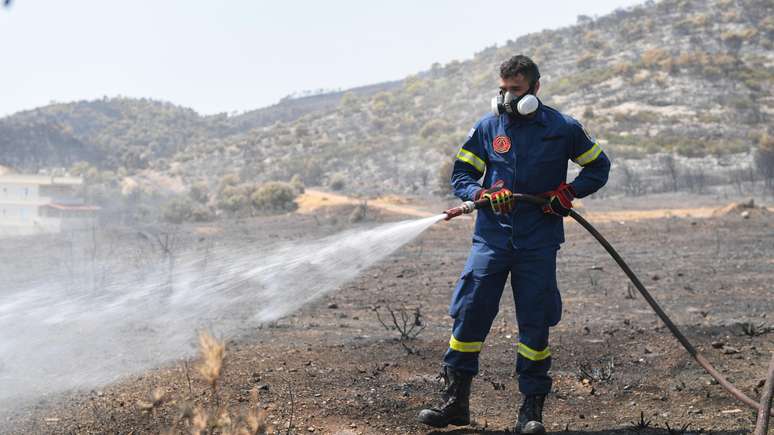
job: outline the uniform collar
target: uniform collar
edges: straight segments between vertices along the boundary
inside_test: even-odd
[[[538,108],[536,111],[534,116],[530,118],[515,118],[510,115],[506,114],[500,115],[505,117],[505,125],[507,128],[514,127],[518,127],[535,123],[545,126],[547,125],[547,116],[546,111],[542,102],[538,98],[539,104]]]

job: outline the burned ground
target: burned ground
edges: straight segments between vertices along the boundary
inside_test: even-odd
[[[437,398],[439,361],[447,345],[451,321],[445,313],[452,288],[466,258],[473,220],[461,219],[434,225],[423,235],[337,291],[280,320],[228,340],[225,371],[217,394],[234,410],[249,403],[254,388],[268,413],[268,420],[285,433],[289,421],[295,433],[435,433],[414,422],[417,411]],[[558,268],[564,303],[563,320],[552,332],[554,390],[548,399],[545,418],[550,432],[591,433],[663,432],[688,425],[688,432],[744,433],[754,425],[754,413],[732,399],[694,363],[633,288],[604,250],[578,225],[567,224],[567,240],[560,252]],[[681,329],[718,369],[746,393],[757,400],[774,342],[771,318],[774,308],[771,285],[774,245],[771,214],[743,217],[733,214],[705,219],[671,218],[600,223],[597,228],[610,240]],[[172,425],[183,401],[212,403],[211,390],[197,376],[190,361],[178,361],[90,392],[75,392],[42,398],[7,417],[5,428],[9,433],[156,433]],[[506,291],[482,356],[482,373],[474,380],[471,406],[476,425],[437,433],[504,433],[514,424],[519,398],[514,375],[516,331],[512,296]],[[343,226],[352,206],[342,206],[319,216],[297,215],[248,221],[210,236],[224,242],[231,238],[269,238],[265,229],[281,224],[282,231],[272,231],[273,238],[294,239],[333,233]],[[416,339],[401,342],[397,331],[384,329],[376,314],[390,325],[389,309],[411,313],[419,306],[423,329]],[[158,386],[166,392],[167,400],[150,414],[142,414],[136,404]],[[370,211],[366,225],[402,217]]]

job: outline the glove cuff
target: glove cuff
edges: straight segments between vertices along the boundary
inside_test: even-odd
[[[570,200],[574,199],[578,196],[577,195],[572,185],[564,182],[562,182],[557,189],[556,192],[561,192],[567,194],[568,192],[570,196]]]

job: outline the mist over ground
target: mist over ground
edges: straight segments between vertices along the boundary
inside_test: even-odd
[[[39,238],[36,246],[29,250],[19,245],[24,262],[5,258],[0,303],[0,403],[8,411],[19,401],[72,389],[94,388],[124,377],[193,354],[197,330],[208,329],[220,337],[237,338],[281,317],[339,287],[365,269],[381,260],[439,220],[441,216],[355,228],[320,239],[268,245],[237,243],[201,246],[177,233],[156,233],[156,240],[131,239],[131,234],[116,234],[101,229],[70,234],[65,238]],[[165,245],[158,249],[151,244],[161,242]]]

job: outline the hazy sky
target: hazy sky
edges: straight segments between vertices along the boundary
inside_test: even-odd
[[[45,104],[118,95],[159,99],[190,107],[204,114],[249,110],[268,105],[295,91],[322,88],[344,88],[397,79],[429,68],[432,63],[467,59],[485,47],[535,31],[575,24],[578,14],[603,15],[615,9],[641,3],[641,0],[599,0],[583,2],[572,0],[508,1],[428,0],[356,1],[162,0],[13,0],[11,9],[0,8],[0,116]]]

